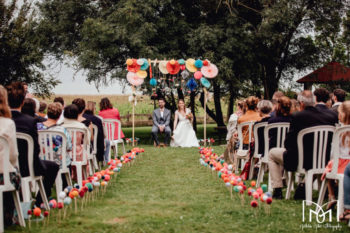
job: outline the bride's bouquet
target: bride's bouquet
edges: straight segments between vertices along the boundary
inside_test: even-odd
[[[190,120],[192,120],[193,116],[192,113],[190,113],[186,115],[186,118]]]

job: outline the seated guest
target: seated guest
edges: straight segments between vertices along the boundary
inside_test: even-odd
[[[34,172],[36,176],[43,176],[43,182],[45,191],[48,198],[51,194],[51,189],[55,181],[57,174],[59,170],[59,166],[55,162],[49,161],[43,161],[39,158],[40,148],[38,142],[38,137],[36,124],[37,122],[34,118],[26,114],[21,113],[21,109],[24,103],[25,96],[25,92],[23,86],[20,82],[13,82],[8,88],[8,97],[9,105],[11,109],[12,119],[14,120],[16,127],[16,131],[30,135],[33,139],[34,145],[33,159],[34,165]],[[22,140],[18,140],[19,164],[21,176],[25,177],[29,175],[28,158],[28,151],[27,144]],[[42,202],[41,196],[39,193],[36,199],[36,205],[39,206]]]
[[[321,125],[328,125],[335,126],[337,119],[330,115],[324,114],[318,108],[314,107],[315,103],[315,98],[311,91],[305,90],[298,95],[298,100],[300,103],[301,111],[294,114],[291,119],[290,128],[284,144],[286,148],[274,148],[269,151],[269,167],[272,186],[274,190],[273,198],[282,199],[282,189],[283,185],[282,178],[282,173],[285,168],[288,171],[296,171],[298,164],[298,157],[297,138],[300,131],[306,128]],[[304,169],[309,170],[312,166],[312,151],[313,147],[312,143],[306,143],[304,156]],[[310,138],[307,138],[310,142]]]
[[[246,109],[245,108],[245,101],[238,101],[237,104],[237,108],[236,112],[233,113],[230,117],[228,123],[227,130],[227,134],[226,139],[229,143],[229,141],[234,133],[237,129],[237,122],[238,118],[244,114]]]
[[[72,140],[70,135],[66,129],[62,126],[56,124],[61,114],[63,109],[61,104],[56,102],[57,103],[53,103],[49,104],[47,114],[48,118],[47,121],[38,123],[37,124],[38,131],[43,130],[48,130],[59,131],[65,134],[66,135],[67,143],[66,148],[67,152],[72,150]],[[62,162],[62,137],[58,136],[55,136],[52,141],[55,147],[54,148],[55,154],[54,158],[56,163],[61,166]],[[71,160],[67,153],[66,162],[66,166],[70,166]]]
[[[11,118],[11,112],[8,106],[7,96],[7,92],[5,88],[0,85],[0,135],[7,139],[10,155],[9,154],[10,163],[10,167],[8,168],[10,172],[10,181],[15,188],[19,191],[20,185],[20,176],[18,164],[18,153],[16,135],[16,127],[14,122]],[[4,192],[3,197],[4,225],[8,226],[13,224],[12,220],[15,207],[11,192]],[[3,158],[4,157],[0,156],[0,176],[1,184],[3,184]],[[4,154],[3,149],[4,149],[0,144],[0,155]]]
[[[41,117],[36,114],[37,106],[38,102],[39,103],[36,99],[30,98],[26,98],[22,107],[21,112],[35,118],[37,122],[42,122],[46,121],[46,119]]]
[[[289,123],[291,120],[291,110],[292,104],[291,100],[288,97],[284,96],[277,100],[277,105],[275,111],[275,116],[271,117],[268,121],[268,124],[279,123]],[[270,149],[274,147],[276,147],[277,141],[277,129],[273,129],[269,130],[269,147]]]
[[[108,98],[102,98],[100,104],[100,109],[99,116],[100,116],[104,119],[115,119],[120,121],[120,115],[118,109],[114,108]],[[115,129],[114,140],[120,139],[118,137],[118,125],[116,122],[115,126],[116,130]],[[122,130],[120,134],[122,139],[123,137],[124,139],[124,134]]]
[[[35,114],[36,102],[31,98],[26,98],[24,101],[23,105],[21,109],[21,113],[26,114],[34,118],[35,118]]]
[[[259,123],[265,122],[269,122],[268,121],[271,117],[270,113],[271,113],[273,109],[273,105],[271,101],[267,100],[260,100],[257,106],[261,119],[260,121],[255,122],[254,126]],[[259,147],[258,154],[261,154],[263,158],[264,154],[265,147],[264,138],[264,127],[258,129],[258,136],[259,142],[255,141],[255,143],[259,143]]]
[[[284,93],[280,91],[276,91],[273,95],[271,101],[273,105],[273,111],[271,112],[271,116],[274,116],[275,114],[275,109],[277,106],[278,102],[277,102],[279,98],[283,97],[284,95]]]
[[[350,131],[348,132],[344,132],[339,143],[339,147],[340,147],[339,151],[340,153],[338,163],[338,173],[340,174],[344,173],[345,168],[349,164],[350,160]],[[345,101],[340,105],[338,109],[339,115],[339,121],[344,125],[349,125],[350,123],[350,101]],[[328,209],[332,208],[336,203],[335,193],[334,188],[335,190],[335,182],[330,180],[328,183],[328,192],[329,202],[327,208]],[[333,165],[333,160],[330,160],[327,166],[326,167],[325,172],[322,177],[322,181],[325,177],[326,173],[327,173],[331,172]]]
[[[344,174],[343,189],[344,187],[344,210],[343,214],[340,215],[339,219],[343,221],[349,221],[350,219],[350,164],[348,164],[345,169]]]
[[[57,103],[53,103],[49,104],[47,114],[48,117],[47,121],[37,123],[37,125],[38,131],[43,130],[49,130],[58,131],[64,133],[66,137],[67,142],[66,146],[66,150],[67,152],[72,150],[72,140],[70,135],[66,129],[62,126],[56,124],[62,112],[62,106],[60,103],[56,102]],[[56,163],[60,166],[61,169],[62,165],[62,137],[60,136],[53,136],[52,138],[52,142],[54,147],[53,152],[54,150],[54,159]],[[70,169],[71,159],[68,153],[66,155],[65,165]],[[62,174],[63,187],[66,187],[68,184],[66,180],[65,175]]]
[[[299,102],[295,99],[291,99],[292,106],[291,109],[291,114],[296,113],[294,112],[299,112],[300,110],[300,106]]]
[[[61,97],[55,97],[53,102],[57,102],[61,104],[64,109],[65,106],[64,99]],[[63,124],[64,118],[64,110],[63,110],[61,115],[57,123],[59,125]]]
[[[340,89],[335,89],[333,92],[333,99],[334,103],[331,109],[337,113],[338,115],[338,109],[342,102],[345,101],[346,96],[346,92],[344,90]]]
[[[251,96],[247,98],[246,102],[247,110],[245,114],[238,118],[238,124],[244,123],[247,122],[253,122],[260,121],[261,119],[260,113],[256,111],[257,109],[257,105],[259,100],[257,97]],[[242,131],[243,137],[243,144],[248,146],[249,140],[249,136],[248,132],[249,128],[247,127],[243,127]]]
[[[81,98],[77,98],[72,101],[72,104],[75,104],[78,108],[78,121],[84,124],[85,126],[89,128],[90,133],[91,137],[91,141],[93,141],[93,129],[91,120],[87,119],[84,116],[83,118],[83,114],[85,110],[86,104],[85,105],[85,100]]]
[[[39,111],[37,113],[38,116],[42,118],[45,118],[46,120],[46,115],[45,111],[47,107],[47,104],[44,102],[40,101],[39,106]]]
[[[105,138],[103,125],[101,119],[95,115],[96,108],[95,107],[95,102],[89,101],[88,100],[86,109],[83,115],[83,117],[89,120],[95,125],[96,125],[98,129],[97,140],[97,152],[96,156],[98,161],[101,162],[105,161],[104,160],[105,150],[105,145],[104,147],[105,142]],[[108,145],[108,149],[106,146],[107,159],[108,159],[109,147]]]
[[[75,149],[76,155],[76,160],[79,161],[87,160],[87,156],[86,158],[82,157],[84,156],[84,148],[83,143],[84,145],[84,140],[87,140],[86,143],[89,144],[89,139],[91,138],[89,128],[85,125],[82,123],[78,121],[79,111],[78,107],[74,104],[73,104],[66,106],[64,109],[64,123],[62,126],[65,128],[71,127],[83,129],[87,129],[87,137],[83,137],[82,133],[77,132],[76,139],[76,145]],[[76,174],[75,167],[73,167],[72,171],[72,179],[76,179]],[[88,170],[88,166],[86,166],[87,172]],[[72,136],[71,134],[71,138],[75,138]]]
[[[327,89],[323,88],[319,88],[314,91],[314,94],[316,98],[316,106],[315,106],[318,110],[324,114],[330,116],[328,117],[333,117],[337,122],[338,118],[338,114],[334,111],[330,110],[326,105],[330,98],[330,94]]]

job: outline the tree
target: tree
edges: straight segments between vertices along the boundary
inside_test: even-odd
[[[319,56],[320,50],[329,47],[326,43],[318,47],[315,43],[315,39],[309,36],[311,31],[317,36],[328,38],[338,33],[340,28],[341,17],[346,6],[346,1],[310,0],[284,0],[280,1],[248,0],[222,0],[219,5],[229,9],[231,14],[240,19],[254,42],[255,66],[258,71],[260,79],[264,87],[265,97],[270,98],[274,91],[278,90],[278,85],[281,78],[287,76],[289,72],[298,71],[317,65],[320,61]],[[331,56],[327,52],[326,56]]]
[[[34,91],[42,95],[49,94],[51,90],[59,81],[53,77],[50,77],[48,74],[44,75],[47,66],[44,64],[45,52],[42,48],[40,42],[41,38],[37,33],[37,29],[38,25],[34,17],[33,9],[31,4],[24,1],[20,8],[18,9],[18,5],[16,0],[9,1],[0,0],[0,67],[0,84],[7,85],[14,81],[26,81],[34,90]]]

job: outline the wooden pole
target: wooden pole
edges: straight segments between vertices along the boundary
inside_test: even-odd
[[[135,134],[134,136],[135,132],[135,101],[136,97],[135,92],[135,88],[136,87],[132,86],[133,97],[132,106],[132,145],[134,148],[135,144]]]
[[[207,96],[207,92],[206,88],[203,88],[204,94],[204,146],[205,148],[207,144],[206,141],[206,118],[207,114],[206,112]]]

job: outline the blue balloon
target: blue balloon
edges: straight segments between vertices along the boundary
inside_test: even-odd
[[[202,68],[203,64],[203,63],[199,58],[198,60],[196,60],[194,65],[196,66],[194,67],[201,68]]]
[[[191,91],[192,91],[197,88],[198,85],[197,84],[194,78],[193,78],[189,79],[189,80],[186,85],[187,85],[187,86],[190,90]]]
[[[150,84],[153,88],[154,87],[157,85],[157,82],[155,78],[151,78],[153,79],[150,79]]]

